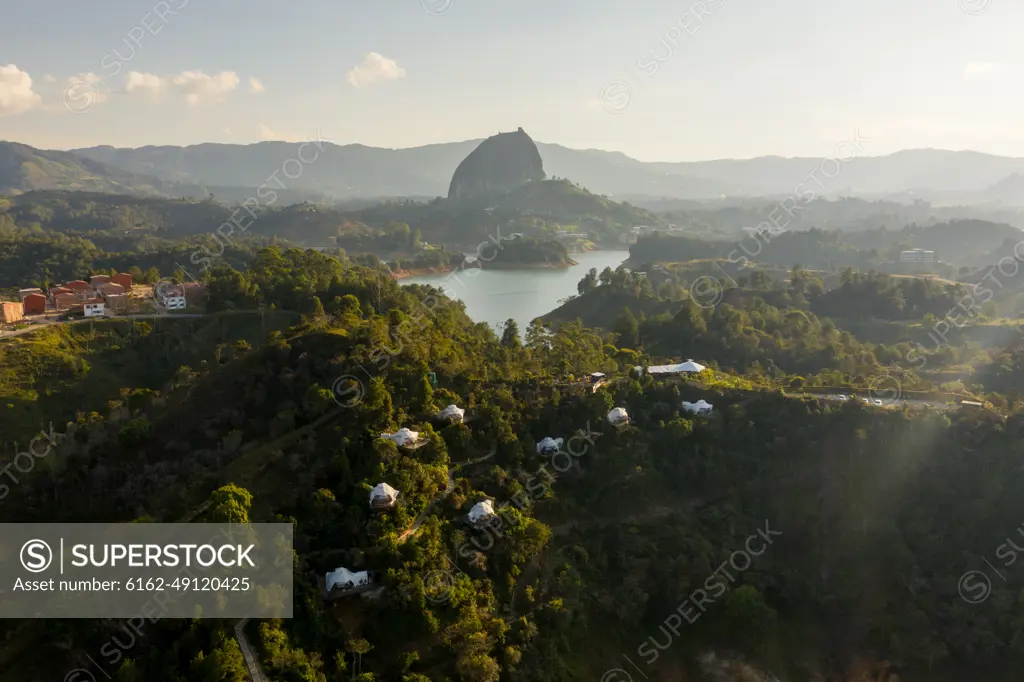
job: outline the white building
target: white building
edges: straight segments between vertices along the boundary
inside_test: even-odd
[[[488,499],[478,503],[471,508],[468,517],[470,522],[474,525],[481,525],[485,524],[495,517],[495,514],[492,500]]]
[[[540,454],[550,454],[559,450],[564,443],[564,439],[560,438],[554,439],[550,437],[546,437],[538,443],[537,442],[536,451]]]
[[[682,408],[693,414],[702,415],[707,415],[712,412],[713,406],[702,399],[701,399],[694,403],[683,401],[682,404]]]
[[[421,434],[404,427],[394,434],[381,434],[381,438],[389,439],[396,443],[399,447],[408,447],[416,444]]]
[[[157,282],[154,288],[154,295],[161,306],[169,310],[183,309],[188,305],[183,285],[173,283],[168,281]]]
[[[328,593],[335,589],[344,592],[368,586],[372,584],[372,579],[367,571],[352,572],[343,567],[339,567],[332,572],[327,573],[325,577],[325,587]]]
[[[394,488],[385,482],[381,482],[370,492],[369,503],[371,508],[378,509],[382,509],[391,508],[395,506],[399,492]]]
[[[927,250],[916,248],[911,250],[901,251],[900,258],[900,263],[935,263],[935,252],[931,250]]]
[[[34,294],[41,295],[45,295],[41,288],[26,288],[19,290],[19,298],[23,303],[27,296]]]
[[[174,296],[168,296],[162,299],[161,300],[161,305],[167,309],[171,310],[178,309],[186,309],[186,299],[184,295],[176,295]]]
[[[610,424],[617,426],[625,424],[629,422],[629,416],[625,409],[620,407],[616,407],[608,413],[607,418]]]
[[[103,316],[105,313],[105,302],[91,302],[83,304],[84,317],[94,317]]]
[[[672,375],[696,373],[703,372],[706,368],[705,366],[695,362],[691,359],[679,364],[659,366],[652,366],[648,367],[648,373],[655,375]]]
[[[436,414],[436,419],[444,421],[449,421],[455,423],[463,423],[466,411],[453,404],[448,406],[443,410]]]

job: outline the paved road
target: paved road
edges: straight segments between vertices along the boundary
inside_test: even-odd
[[[23,329],[11,331],[0,331],[0,338],[11,338],[33,332],[47,326],[58,325],[79,324],[99,320],[110,320],[163,319],[190,319],[201,318],[208,315],[200,313],[186,314],[149,314],[106,316],[91,318],[77,318],[73,320],[63,321],[54,319],[44,320],[39,320]]]
[[[899,398],[895,399],[882,399],[882,405],[871,405],[880,409],[901,409],[906,404],[912,407],[930,407],[934,409],[948,411],[954,410],[960,408],[960,403],[955,403],[951,404],[946,402],[922,400],[918,399],[906,399]],[[791,398],[812,398],[838,402],[842,402],[838,395],[840,394],[833,394],[827,395],[823,394],[801,393],[784,393],[785,396]],[[856,396],[850,395],[847,400],[863,400],[863,396]]]
[[[0,331],[0,338],[9,338],[23,335],[37,330],[45,326],[49,326],[62,323],[54,319],[55,320],[40,320],[26,328],[12,331]]]
[[[236,638],[246,663],[252,682],[264,682],[267,678],[263,673],[258,661],[253,654],[246,635],[244,628],[250,619],[246,618],[237,623],[234,629]]]

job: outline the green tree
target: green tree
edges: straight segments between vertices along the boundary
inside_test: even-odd
[[[598,285],[598,274],[596,268],[591,268],[580,281],[577,286],[578,293],[582,296],[596,289]]]
[[[619,347],[632,348],[636,349],[639,345],[639,324],[629,308],[623,308],[615,322],[613,327],[613,331],[617,336],[617,344]]]
[[[140,417],[130,421],[122,427],[118,433],[118,442],[125,447],[137,447],[148,441],[152,428],[150,422],[144,417]]]
[[[510,318],[505,321],[501,338],[501,346],[514,350],[522,347],[518,325],[514,319]]]
[[[210,497],[210,506],[208,516],[211,522],[228,523],[248,523],[252,500],[252,495],[245,489],[232,483],[215,490]]]

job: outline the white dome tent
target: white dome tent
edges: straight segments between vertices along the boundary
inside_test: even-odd
[[[625,424],[629,422],[629,416],[625,409],[620,407],[617,407],[608,412],[607,419],[610,424],[617,426]]]
[[[335,589],[344,592],[349,591],[368,586],[372,583],[371,577],[367,571],[352,572],[342,566],[326,574],[325,581],[325,588],[328,593]]]
[[[372,508],[388,508],[393,507],[396,503],[399,492],[394,488],[385,482],[381,482],[376,486],[372,490],[369,497],[369,503]]]
[[[468,517],[471,524],[480,525],[485,523],[495,516],[492,500],[487,499],[478,503],[471,508]]]
[[[538,443],[537,442],[536,451],[540,454],[549,454],[555,452],[560,449],[564,442],[564,439],[560,438],[554,439],[550,437],[546,437]]]
[[[393,434],[387,433],[381,434],[381,438],[392,440],[397,445],[401,447],[410,447],[416,444],[419,438],[419,433],[403,427]]]
[[[690,359],[683,363],[668,365],[652,366],[648,367],[648,373],[655,375],[667,375],[690,374],[703,372],[707,367],[698,363]]]
[[[456,423],[462,423],[465,418],[465,410],[453,404],[448,406],[442,411],[438,412],[436,416],[438,420],[444,420]]]
[[[682,408],[693,414],[702,415],[710,414],[713,408],[712,404],[708,403],[705,400],[701,399],[694,403],[683,401],[682,404]]]

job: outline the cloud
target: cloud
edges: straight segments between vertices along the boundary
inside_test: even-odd
[[[265,141],[276,140],[281,139],[279,135],[269,127],[262,123],[259,123],[259,131],[260,139]]]
[[[14,64],[0,66],[0,115],[17,114],[25,112],[42,105],[42,97],[32,89],[32,80],[28,73],[21,70]]]
[[[969,62],[964,69],[964,74],[973,76],[976,75],[984,75],[992,73],[998,70],[997,65],[991,62]]]
[[[235,72],[226,71],[210,75],[196,69],[165,77],[154,74],[132,71],[127,76],[124,92],[131,93],[146,94],[155,100],[169,90],[175,90],[183,95],[188,103],[193,106],[212,101],[221,101],[226,94],[237,89],[240,81]]]
[[[364,58],[362,62],[351,69],[347,73],[347,81],[353,86],[358,88],[375,82],[400,79],[406,75],[405,70],[398,65],[396,61],[387,58],[375,52],[370,52]]]
[[[135,93],[147,95],[151,98],[155,100],[159,98],[167,88],[168,82],[163,78],[155,74],[132,71],[127,74],[125,89],[126,93]]]
[[[293,132],[278,132],[260,122],[259,127],[259,136],[262,141],[275,141],[298,142],[305,141],[310,138]]]
[[[43,82],[46,83],[52,83],[56,82],[57,79],[51,74],[45,74],[43,77]]]
[[[265,86],[263,85],[261,81],[254,77],[249,77],[249,90],[250,94],[262,94],[266,92]]]
[[[201,71],[185,71],[170,78],[171,83],[184,94],[188,103],[193,106],[208,101],[220,101],[228,93],[235,90],[239,84],[239,77],[235,72],[225,71],[212,75],[208,75]]]
[[[89,72],[74,75],[66,79],[64,95],[65,105],[73,109],[77,106],[84,106],[87,101],[90,108],[93,104],[105,102],[108,98],[110,91],[100,78],[95,73]]]

